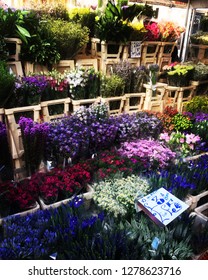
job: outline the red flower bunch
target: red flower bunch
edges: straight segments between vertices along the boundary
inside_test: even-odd
[[[22,211],[26,210],[35,204],[38,192],[37,191],[36,186],[30,187],[30,179],[24,179],[24,180],[17,182],[10,182],[8,186],[8,190],[7,195],[8,199],[11,203],[11,207],[17,211]]]
[[[81,163],[79,163],[72,166],[70,166],[64,169],[58,168],[54,168],[51,172],[45,173],[40,173],[34,174],[31,178],[30,186],[33,186],[37,188],[40,196],[45,201],[49,203],[54,200],[58,200],[70,197],[81,190],[81,189],[86,187],[87,183],[91,181],[91,174],[83,167]]]
[[[127,176],[133,172],[132,164],[129,159],[125,158],[125,159],[120,156],[115,149],[111,149],[110,151],[105,151],[101,153],[96,157],[92,163],[94,167],[94,177],[96,180],[100,180],[113,176],[118,172],[124,173],[123,174],[123,176]]]
[[[160,30],[157,22],[155,22],[149,21],[151,22],[147,22],[145,23],[144,21],[144,25],[146,30],[148,31],[146,35],[146,41],[156,41],[160,39]]]
[[[64,91],[68,89],[68,83],[66,79],[64,79],[60,80],[52,77],[48,77],[47,80],[49,84],[50,88],[58,92],[60,92]]]

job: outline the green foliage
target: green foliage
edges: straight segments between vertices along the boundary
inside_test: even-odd
[[[191,225],[190,221],[184,220],[187,218],[181,219],[182,220],[177,219],[171,223],[168,227],[161,228],[150,220],[149,218],[144,216],[141,212],[138,220],[132,219],[131,223],[129,223],[129,235],[136,240],[138,244],[143,244],[142,252],[143,252],[141,259],[146,260],[181,260],[190,259],[193,253],[190,245],[191,233],[190,227]],[[157,249],[152,248],[152,242],[156,236],[159,240],[159,245]],[[127,227],[127,223],[125,226]]]
[[[190,36],[190,40],[192,44],[199,44],[208,45],[208,32],[198,31],[200,32],[195,33]]]
[[[125,84],[124,92],[127,93],[131,92],[131,86],[132,68],[132,64],[127,61],[122,61],[118,63],[116,63],[114,64],[112,68],[113,68],[113,73],[121,77]]]
[[[203,64],[205,63],[198,62],[195,66],[194,64],[193,79],[194,80],[199,81],[203,80],[207,80],[208,78],[208,65]]]
[[[93,37],[95,32],[95,22],[96,12],[92,12],[89,8],[81,8],[75,7],[77,8],[70,9],[69,12],[69,17],[70,21],[74,22],[75,23],[79,23],[83,28],[84,26],[87,27],[90,31],[90,37]]]
[[[0,60],[7,60],[8,56],[7,47],[3,36],[1,34],[0,37]]]
[[[204,32],[208,32],[208,17],[207,16],[203,16],[201,19],[200,24],[200,30]]]
[[[192,127],[192,123],[190,119],[186,116],[179,113],[175,115],[174,115],[172,119],[172,124],[174,125],[174,129],[177,131],[182,131],[190,129]]]
[[[132,21],[135,16],[137,16],[137,12],[134,7],[135,7],[135,5],[127,7],[124,12],[124,10],[119,5],[115,5],[113,2],[109,1],[108,2],[103,13],[100,17],[96,17],[96,22],[95,35],[101,40],[108,41],[121,42],[125,42],[129,40],[132,29],[126,22],[131,21]]]
[[[0,34],[4,37],[10,37],[8,38],[15,37],[20,38],[23,42],[27,43],[27,38],[31,37],[30,36],[30,33],[29,33],[25,23],[25,20],[30,12],[28,11],[18,10],[14,10],[10,8],[6,10],[0,8]]]
[[[108,1],[104,11],[100,16],[101,17],[96,17],[96,21],[95,36],[102,40],[106,41],[125,42],[129,41],[131,34],[134,30],[128,23],[132,21],[136,17],[140,17],[141,15],[145,15],[149,17],[153,17],[153,10],[151,6],[145,5],[139,5],[135,4],[127,6],[126,5],[123,9],[120,4],[116,5],[112,1]]]
[[[119,96],[123,94],[124,92],[125,83],[123,79],[119,76],[115,74],[113,74],[109,76],[103,76],[103,77],[101,81],[101,86],[100,90],[101,96],[106,97],[110,97]]]
[[[31,26],[30,27],[31,32],[32,36],[30,37],[28,41],[28,45],[23,45],[21,51],[21,59],[25,61],[29,61],[33,63],[35,62],[39,63],[43,65],[51,66],[52,64],[57,63],[60,59],[61,57],[57,47],[57,45],[53,37],[53,35],[48,28],[46,24],[46,21],[44,20],[39,21],[35,14],[33,14],[34,16],[33,20],[35,24]]]
[[[192,129],[193,133],[200,136],[200,137],[203,141],[208,142],[208,121],[206,120],[199,122],[195,122],[193,125]]]
[[[80,207],[74,210],[70,215],[68,206],[63,206],[58,209],[56,216],[54,220],[54,224],[59,226],[60,230],[57,232],[59,241],[56,247],[57,257],[58,260],[68,259],[75,260],[120,260],[125,259],[127,260],[140,259],[142,246],[133,239],[129,238],[129,234],[125,227],[125,222],[116,219],[109,214],[105,216],[101,214],[91,216],[83,210],[81,211]],[[70,218],[70,224],[69,221],[69,216]]]
[[[86,27],[81,27],[81,25],[59,19],[55,20],[51,19],[48,19],[45,23],[45,29],[49,32],[53,39],[56,44],[58,52],[60,53],[61,59],[72,59],[77,53],[89,40],[89,29]]]
[[[202,96],[197,96],[193,97],[190,101],[186,103],[185,110],[188,112],[195,113],[199,112],[208,113],[208,96],[204,95]]]
[[[14,89],[15,81],[16,79],[14,75],[10,73],[8,68],[6,62],[2,61],[0,61],[0,74],[1,72],[0,79],[0,107],[4,107],[6,104],[9,98],[12,93],[13,87]]]

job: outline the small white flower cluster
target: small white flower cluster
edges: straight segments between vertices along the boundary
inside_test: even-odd
[[[82,68],[80,68],[67,72],[65,72],[65,76],[68,83],[71,89],[72,88],[76,88],[78,86],[85,87],[87,83],[89,76],[88,78],[88,74],[86,70]]]
[[[149,184],[147,180],[141,177],[134,175],[132,175],[125,178],[121,178],[107,179],[98,183],[94,183],[92,187],[95,191],[93,198],[98,205],[102,208],[112,213],[115,217],[120,216],[123,216],[134,212],[135,203],[134,205],[135,200],[138,196],[140,197],[144,196],[149,193],[150,188]]]

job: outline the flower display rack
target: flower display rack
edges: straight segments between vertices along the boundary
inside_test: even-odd
[[[177,102],[179,93],[178,88],[178,87],[171,86],[167,86],[165,90],[164,102],[165,104],[164,103],[165,108],[167,106],[171,106],[176,109],[177,107]]]
[[[123,111],[124,105],[126,98],[125,96],[116,96],[118,97],[101,98],[101,102],[106,103],[108,106],[109,110],[109,114],[112,115],[117,115],[122,113]]]
[[[3,122],[4,114],[4,109],[2,108],[0,108],[0,121]]]
[[[81,58],[83,59],[79,58],[81,59],[76,59],[75,62],[76,67],[79,68],[83,68],[87,69],[94,68],[97,73],[98,69],[98,59],[96,58]]]
[[[142,48],[140,61],[140,65],[144,65],[155,64],[158,62],[158,54],[160,49],[161,43],[162,42],[154,41],[147,41],[142,43]]]
[[[73,110],[73,112],[76,112],[81,106],[88,107],[93,104],[95,103],[99,103],[101,100],[101,99],[99,96],[98,98],[88,99],[76,100],[72,100]]]
[[[28,112],[32,113],[32,117],[34,121],[39,121],[40,119],[40,114],[41,108],[40,104],[35,106],[31,106],[16,108],[9,109],[5,109],[4,114],[5,112],[5,119],[7,127],[8,135],[8,139],[10,150],[11,156],[13,161],[14,171],[17,173],[22,172],[24,168],[24,163],[23,156],[24,152],[22,140],[21,133],[19,126],[16,119],[16,115],[19,114],[23,115],[28,113]]]
[[[70,114],[71,110],[70,108],[71,100],[70,98],[63,98],[65,99],[60,99],[54,100],[44,101],[40,103],[42,115],[43,121],[48,122],[54,119],[60,118],[66,116],[67,116]],[[57,105],[61,105],[62,103],[63,107],[63,112],[59,114],[50,114],[49,109],[50,106],[52,106],[52,107]]]
[[[4,40],[9,50],[9,60],[12,61],[18,61],[20,60],[20,56],[22,41],[18,38],[4,38]]]
[[[41,65],[38,63],[34,63],[26,62],[23,64],[24,72],[24,73],[26,76],[30,74],[31,73],[37,73],[41,72],[46,73],[48,72],[48,70],[47,66]]]
[[[177,107],[178,112],[180,112],[180,113],[184,111],[184,108],[187,102],[191,100],[195,95],[196,91],[196,86],[191,85],[191,86],[186,87],[182,87],[178,88],[178,92]]]
[[[199,212],[200,211],[196,208],[201,207],[205,204],[207,204],[208,204],[208,196],[208,191],[205,191],[197,195],[189,195],[189,196],[191,200],[191,204],[190,208],[193,210],[195,209],[198,214]],[[206,203],[203,202],[206,201],[207,201]]]
[[[165,91],[167,84],[163,83],[157,83],[154,87],[154,88],[149,84],[144,84],[144,86],[146,89],[146,91],[144,103],[144,110],[149,110],[163,112],[164,108],[164,101]]]
[[[91,53],[92,57],[97,58],[99,62],[99,71],[103,72],[105,75],[107,72],[107,65],[115,63],[121,60],[125,60],[128,59],[129,53],[129,44],[121,44],[114,42],[110,42],[100,41],[99,39],[95,38],[91,38]]]
[[[134,113],[140,111],[142,111],[144,106],[145,95],[147,95],[144,93],[129,93],[125,95],[124,112],[129,114]]]
[[[199,61],[205,64],[208,64],[208,45],[204,45],[200,44],[199,45],[195,44],[190,44],[189,48],[190,50],[190,58],[194,61]]]
[[[173,52],[176,45],[176,42],[162,42],[159,44],[160,46],[158,54],[158,60],[157,62],[159,66],[160,71],[164,65],[167,65],[171,63],[172,57],[171,57]]]
[[[53,65],[53,68],[62,73],[66,70],[69,71],[74,70],[75,68],[75,64],[74,60],[60,60],[58,63]]]

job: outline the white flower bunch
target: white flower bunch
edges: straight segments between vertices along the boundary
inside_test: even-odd
[[[72,70],[68,72],[65,72],[65,76],[67,81],[69,84],[70,88],[76,88],[78,86],[85,87],[87,83],[89,76],[88,78],[88,73],[85,69],[81,68],[73,70]]]
[[[95,192],[93,197],[95,202],[102,208],[112,213],[115,217],[128,215],[134,213],[135,204],[135,200],[138,196],[140,197],[144,196],[149,193],[150,187],[148,181],[144,178],[134,175],[132,175],[125,178],[121,178],[107,179],[103,181],[93,184],[92,187],[94,188]]]

